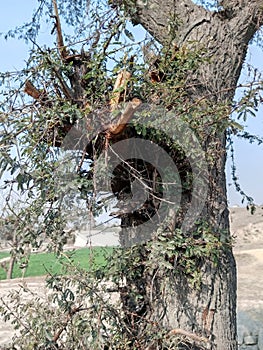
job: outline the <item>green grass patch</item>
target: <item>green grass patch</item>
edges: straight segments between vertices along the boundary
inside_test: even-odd
[[[7,257],[10,255],[8,252],[0,252],[0,259]]]
[[[89,270],[92,265],[99,266],[106,265],[106,257],[112,254],[114,248],[108,247],[95,247],[91,249],[87,248],[79,249],[71,251],[66,251],[59,257],[53,253],[31,253],[28,264],[26,269],[24,273],[24,277],[42,276],[49,273],[54,274],[59,274],[63,272],[63,262],[68,262],[72,261],[74,265],[78,266],[84,269]],[[16,263],[14,267],[13,274],[12,278],[18,278],[23,276],[23,270],[20,263]],[[6,279],[6,271],[0,266],[0,280]],[[9,256],[9,253],[4,252],[0,254],[0,259],[4,258]]]

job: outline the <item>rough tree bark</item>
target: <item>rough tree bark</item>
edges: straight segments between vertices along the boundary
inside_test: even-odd
[[[196,71],[188,75],[188,96],[193,102],[206,97],[216,105],[221,103],[231,105],[237,83],[246,54],[248,43],[262,24],[263,10],[263,0],[235,0],[221,1],[221,9],[217,12],[210,12],[188,0],[167,0],[162,2],[155,0],[131,0],[127,1],[111,0],[111,5],[125,5],[134,23],[139,23],[160,43],[164,45],[171,44],[180,48],[184,47],[190,50],[197,47],[201,49],[205,48],[204,54],[207,58]],[[193,289],[184,276],[177,273],[166,281],[165,288],[160,288],[161,282],[167,276],[148,276],[142,268],[141,277],[138,281],[130,281],[144,297],[147,306],[143,313],[143,319],[150,319],[151,323],[156,323],[168,332],[170,336],[181,334],[189,339],[188,345],[193,349],[236,350],[236,269],[231,247],[222,254],[216,267],[207,261],[202,268],[203,282],[200,289]],[[221,129],[210,138],[208,129],[203,132],[208,135],[203,146],[206,152],[214,157],[208,163],[208,175],[209,183],[206,203],[201,216],[207,220],[218,237],[223,231],[226,236],[230,237],[226,190],[225,168],[226,156],[226,135]],[[60,89],[67,99],[83,109],[89,103],[85,90],[88,81],[82,79],[86,72],[86,64],[91,58],[85,53],[70,56],[64,46],[56,1],[53,1],[56,22],[58,47],[63,64],[72,64],[73,70],[69,76],[70,88],[65,82],[55,67],[53,72],[60,84]],[[45,105],[49,102],[44,94],[36,88],[28,81],[25,85],[25,92]],[[123,232],[122,236],[125,241],[127,226],[132,227],[136,217],[122,218]],[[114,192],[121,194],[125,186],[129,188],[130,180],[128,175],[127,183],[118,181],[118,173]],[[121,119],[115,126],[109,125],[107,129],[112,138],[118,132]],[[135,99],[128,105],[134,110],[141,101]],[[70,130],[73,124],[65,122],[63,132]],[[138,328],[134,327],[135,337],[140,333],[140,322],[138,322]],[[131,115],[129,108],[123,115],[124,118]],[[84,150],[92,157],[93,148]],[[115,97],[110,104],[114,110]],[[158,348],[149,344],[148,350]],[[135,132],[127,127],[126,133]],[[123,173],[122,167],[115,172]],[[147,170],[153,173],[150,165]],[[56,146],[60,146],[61,142],[57,141]],[[121,134],[122,140],[126,136]],[[142,171],[141,164],[137,164]],[[150,180],[154,182],[154,176]]]
[[[136,8],[136,13],[131,12],[132,21],[136,24],[140,24],[161,44],[172,42],[178,47],[191,48],[198,43],[199,47],[205,47],[209,60],[202,64],[197,72],[188,79],[193,82],[194,87],[189,92],[193,101],[208,95],[216,105],[221,102],[231,104],[250,40],[262,24],[263,10],[263,1],[239,0],[221,1],[221,9],[217,12],[210,12],[188,0],[167,0],[163,2],[155,0],[141,1],[131,1]],[[145,294],[152,311],[151,318],[169,329],[179,328],[192,333],[204,336],[209,339],[209,343],[201,345],[208,349],[231,350],[237,349],[236,334],[236,269],[231,247],[227,252],[220,257],[220,261],[216,269],[209,264],[204,267],[205,282],[200,290],[196,291],[190,288],[184,278],[175,277],[167,283],[167,289],[160,292],[157,277],[154,283],[154,287],[145,286]],[[227,201],[225,172],[226,154],[225,148],[226,140],[226,134],[220,130],[213,140],[207,138],[205,151],[214,153],[214,161],[209,163],[209,186],[207,200],[202,215],[209,220],[215,232],[225,231],[230,237]],[[150,298],[149,294],[154,292],[155,298]],[[197,344],[192,348],[199,349]],[[118,1],[112,2],[118,5]],[[215,143],[217,148],[215,153]]]

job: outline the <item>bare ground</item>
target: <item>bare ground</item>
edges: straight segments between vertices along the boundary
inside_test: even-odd
[[[232,234],[235,240],[234,251],[237,264],[238,280],[238,288],[237,292],[238,296],[238,309],[242,310],[261,309],[263,310],[263,260],[263,210],[260,206],[252,216],[245,208],[232,208],[230,218]]]

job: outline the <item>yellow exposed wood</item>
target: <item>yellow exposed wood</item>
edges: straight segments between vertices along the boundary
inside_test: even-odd
[[[132,101],[128,102],[125,108],[125,109],[115,124],[111,124],[108,129],[108,131],[110,134],[111,135],[116,135],[122,132],[126,125],[130,120],[133,116],[135,112],[141,104],[142,102],[140,99],[136,98],[135,97]]]
[[[125,70],[123,70],[118,74],[113,90],[113,95],[111,100],[110,101],[110,110],[113,111],[116,109],[120,101],[121,96],[123,93],[123,89],[125,93],[125,91],[127,83],[131,76],[131,73],[130,73]]]

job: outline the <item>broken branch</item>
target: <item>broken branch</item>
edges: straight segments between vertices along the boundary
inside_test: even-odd
[[[113,91],[113,95],[110,101],[110,108],[111,112],[115,110],[117,107],[120,101],[121,95],[126,88],[127,83],[131,76],[131,73],[130,73],[125,70],[122,70],[118,75],[116,81],[114,85]]]
[[[30,96],[37,100],[39,99],[42,93],[28,80],[25,83],[24,92]]]
[[[110,135],[116,135],[121,133],[133,116],[135,112],[141,104],[142,102],[141,100],[137,98],[133,98],[133,100],[129,102],[128,103],[125,108],[124,112],[122,113],[120,117],[115,124],[112,124],[108,127],[107,132],[108,132],[110,137],[112,136]]]
[[[59,52],[62,59],[63,61],[67,55],[67,51],[65,46],[64,43],[62,32],[61,24],[59,15],[58,10],[57,1],[55,0],[53,0],[53,5],[55,16],[54,16],[56,21],[57,39],[57,43]]]
[[[30,80],[27,80],[25,83],[24,92],[35,99],[39,101],[41,105],[48,106],[50,107],[51,106],[51,102],[48,97],[47,92],[44,90],[39,90],[32,84]]]

